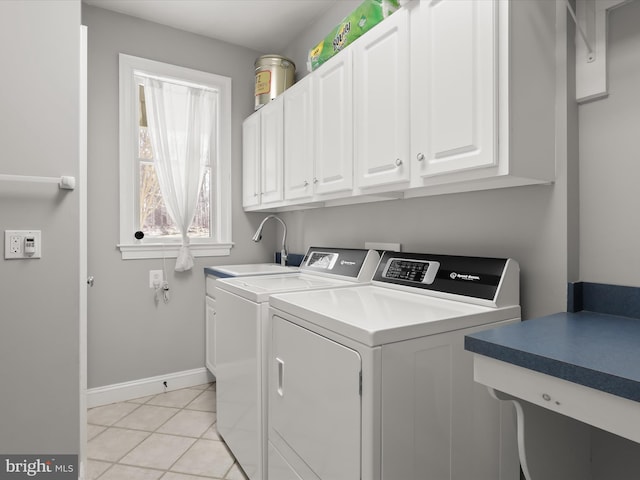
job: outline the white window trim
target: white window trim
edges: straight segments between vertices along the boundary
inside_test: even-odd
[[[119,153],[120,183],[120,240],[118,244],[123,259],[177,258],[181,243],[180,239],[159,243],[153,239],[137,241],[132,234],[137,230],[134,211],[136,204],[137,158],[134,157],[138,140],[136,133],[137,106],[136,101],[136,83],[133,76],[137,72],[150,75],[184,80],[211,87],[219,92],[218,117],[218,150],[215,163],[211,167],[215,185],[212,201],[213,214],[212,233],[215,240],[190,238],[190,248],[194,257],[217,256],[229,255],[233,245],[231,237],[232,230],[231,159],[231,78],[119,53],[119,117],[120,149]]]

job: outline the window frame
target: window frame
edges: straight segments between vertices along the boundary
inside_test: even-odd
[[[120,53],[119,58],[119,163],[120,195],[120,230],[118,247],[123,259],[176,258],[181,245],[181,239],[168,239],[164,242],[159,242],[155,239],[136,240],[133,235],[137,229],[137,209],[139,200],[138,127],[137,83],[135,79],[136,74],[140,74],[159,77],[206,86],[218,92],[216,156],[211,165],[211,179],[210,221],[211,237],[206,239],[200,238],[190,238],[190,249],[194,257],[217,256],[229,255],[233,245],[231,237],[232,202],[231,187],[231,78]]]

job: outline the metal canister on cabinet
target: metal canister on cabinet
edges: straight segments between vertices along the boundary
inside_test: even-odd
[[[254,110],[257,110],[268,103],[282,93],[294,83],[295,73],[295,66],[294,62],[287,58],[279,55],[264,55],[255,60],[255,103]]]

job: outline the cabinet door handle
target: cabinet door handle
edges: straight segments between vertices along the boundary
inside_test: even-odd
[[[398,167],[400,167],[402,164],[403,163],[401,159],[399,158],[398,157],[395,161],[395,165]]]
[[[424,154],[422,153],[418,153],[416,157],[418,161],[423,161],[425,158]]]
[[[303,187],[307,187],[309,184],[310,183],[306,180],[305,180],[303,185],[305,186]]]
[[[282,397],[284,396],[283,385],[284,365],[284,361],[276,357],[277,367],[278,370],[277,374],[278,378],[277,393]]]
[[[314,184],[317,184],[318,183],[318,179],[316,178],[314,178],[313,181]]]

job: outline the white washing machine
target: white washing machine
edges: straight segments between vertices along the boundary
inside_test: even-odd
[[[215,376],[216,372],[216,354],[214,341],[216,333],[216,312],[215,283],[218,279],[248,276],[282,274],[297,273],[300,268],[292,266],[283,266],[279,264],[271,263],[259,263],[255,264],[243,264],[205,267],[205,337],[205,364],[208,370]]]
[[[514,260],[384,252],[370,286],[273,295],[270,300],[271,351],[269,355],[268,472],[269,480],[519,480],[519,471],[514,412],[490,396],[486,388],[473,382],[472,355],[463,348],[465,334],[520,320],[518,264]]]
[[[217,425],[218,431],[247,475],[252,480],[266,480],[266,469],[267,370],[265,363],[268,348],[269,296],[275,293],[298,291],[306,292],[329,288],[340,289],[370,281],[377,266],[379,255],[376,251],[368,250],[310,247],[302,262],[299,273],[223,279],[217,280],[215,292],[217,311],[215,345],[217,364],[216,368],[217,392]]]

